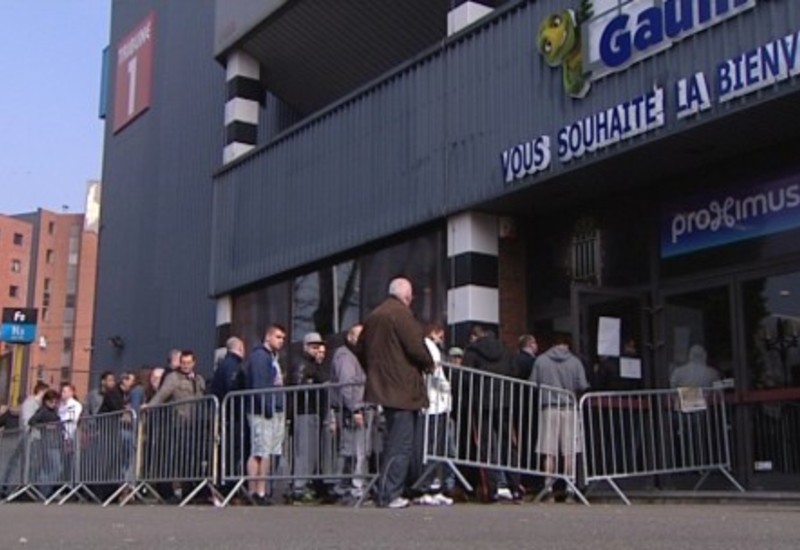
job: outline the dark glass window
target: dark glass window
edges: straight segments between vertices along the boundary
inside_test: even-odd
[[[361,285],[362,294],[361,307],[362,318],[383,301],[387,295],[389,282],[395,277],[404,276],[410,279],[414,288],[414,298],[412,308],[418,320],[425,322],[436,321],[446,323],[446,236],[444,231],[437,231],[415,238],[363,257]]]
[[[13,244],[17,246],[22,246],[23,244],[23,235],[19,233],[14,233],[13,238]]]
[[[572,209],[570,213],[559,212],[557,216],[536,216],[529,226],[529,259],[530,289],[533,311],[569,309],[571,286],[575,284],[603,287],[627,287],[647,284],[650,278],[650,233],[649,200],[645,197],[622,195]]]
[[[276,323],[288,328],[291,326],[290,319],[290,286],[288,282],[275,284],[246,292],[235,296],[233,302],[232,334],[243,339],[248,350],[258,345],[263,341],[265,329],[271,324]]]
[[[761,278],[743,283],[742,304],[744,311],[744,327],[747,349],[747,364],[751,389],[773,389],[793,387],[800,387],[800,272],[776,276]]]

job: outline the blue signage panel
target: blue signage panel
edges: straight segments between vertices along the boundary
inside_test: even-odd
[[[767,183],[729,190],[722,190],[666,204],[663,210],[661,226],[661,257],[667,258],[794,229],[800,228],[800,174]]]
[[[0,325],[0,341],[15,344],[29,344],[35,340],[38,317],[38,311],[34,308],[3,308],[2,313],[2,325]]]
[[[17,344],[28,344],[34,341],[36,336],[36,325],[8,324],[2,324],[0,330],[0,340],[6,343]]]

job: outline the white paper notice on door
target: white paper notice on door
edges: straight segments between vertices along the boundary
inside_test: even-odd
[[[620,357],[620,333],[621,321],[619,318],[605,317],[599,317],[598,324],[597,351],[598,356],[613,357]]]
[[[641,360],[637,358],[620,357],[620,377],[626,379],[642,379],[642,373]]]

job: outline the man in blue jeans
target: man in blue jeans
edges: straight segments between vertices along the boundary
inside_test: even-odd
[[[422,328],[415,319],[410,307],[413,297],[411,282],[404,278],[391,280],[388,298],[367,317],[357,345],[361,362],[366,372],[366,382],[365,401],[383,407],[387,425],[387,434],[384,457],[378,491],[378,506],[392,508],[403,508],[409,506],[409,500],[403,496],[414,451],[413,447],[420,411],[429,405],[423,373],[433,373],[434,363],[425,346]]]

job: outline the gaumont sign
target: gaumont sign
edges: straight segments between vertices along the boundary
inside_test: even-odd
[[[151,13],[124,38],[120,41],[116,49],[116,60],[114,104],[114,132],[121,130],[147,109],[150,105],[152,85],[153,61],[155,30],[155,14]]]
[[[621,100],[584,118],[565,125],[550,134],[533,133],[534,137],[506,149],[500,155],[503,180],[507,184],[547,171],[555,159],[565,164],[642,135],[652,133],[667,125],[669,120],[682,120],[702,116],[716,104],[720,105],[788,80],[800,74],[800,31],[795,30],[764,43],[740,50],[730,57],[717,62],[712,70],[697,72],[670,82],[654,82],[651,88],[632,98]],[[598,17],[593,16],[592,5],[602,3],[606,5],[612,0],[583,0],[579,14],[569,10],[546,17],[539,32],[537,47],[549,64],[562,67],[562,80],[565,91],[576,98],[588,93],[592,80],[626,68],[635,63],[669,47],[679,40],[757,7],[755,0],[614,0],[616,8]],[[588,45],[580,46],[582,36],[588,37]]]
[[[551,66],[561,67],[565,92],[574,97],[585,97],[593,82],[610,74],[624,70],[635,63],[657,54],[683,39],[735,17],[756,6],[756,0],[581,0],[577,7],[548,15],[540,24],[537,43],[538,51]]]

